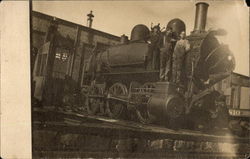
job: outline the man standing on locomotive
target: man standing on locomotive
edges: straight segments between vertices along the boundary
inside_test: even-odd
[[[160,81],[168,81],[170,80],[172,60],[172,56],[174,48],[176,41],[175,37],[174,39],[174,34],[171,27],[168,27],[166,30],[165,34],[163,38],[163,47],[161,48],[160,57]]]
[[[152,31],[150,37],[150,44],[149,51],[149,55],[148,59],[149,65],[152,69],[156,69],[159,68],[159,61],[158,63],[159,59],[159,54],[160,50],[159,49],[161,45],[161,35],[160,26],[158,26],[161,24],[157,24],[159,25],[156,25],[152,28],[151,27]]]
[[[172,79],[174,83],[181,85],[182,80],[181,80],[183,76],[183,66],[186,53],[190,50],[190,44],[188,40],[186,39],[186,35],[185,31],[182,31],[180,34],[180,40],[178,40],[174,49],[173,58],[173,62]]]

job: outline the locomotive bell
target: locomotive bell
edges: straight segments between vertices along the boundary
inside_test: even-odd
[[[172,28],[172,31],[176,33],[177,35],[181,35],[179,34],[183,31],[186,31],[186,27],[184,22],[180,19],[176,18],[177,19],[172,19],[172,20],[168,22],[167,27],[168,28]]]
[[[139,41],[141,40],[146,41],[149,37],[150,32],[149,28],[145,25],[141,24],[136,25],[132,30],[131,33],[131,41]]]

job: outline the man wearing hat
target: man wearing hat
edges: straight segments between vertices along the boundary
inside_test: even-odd
[[[174,34],[171,27],[168,27],[165,32],[164,34],[163,41],[163,47],[159,50],[161,50],[160,55],[160,80],[163,81],[168,81],[170,80],[170,76],[172,61],[172,57],[174,46],[176,42],[176,37],[175,39]]]
[[[161,45],[161,35],[160,26],[159,26],[160,24],[157,25],[156,24],[153,28],[151,27],[152,30],[150,35],[150,39],[149,54],[148,58],[149,66],[151,69],[155,69],[159,68],[159,62],[156,61],[159,61],[159,54],[160,50],[159,49]]]
[[[181,79],[183,76],[183,70],[182,72],[185,57],[187,52],[190,50],[190,44],[188,40],[186,39],[186,35],[185,31],[182,31],[180,34],[180,40],[178,40],[175,46],[173,56],[173,61],[172,78],[173,82],[178,83],[176,84],[181,84]]]

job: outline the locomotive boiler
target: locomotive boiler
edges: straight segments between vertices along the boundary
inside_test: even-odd
[[[203,125],[208,121],[216,121],[212,120],[214,112],[219,113],[217,107],[216,102],[219,96],[218,92],[214,91],[212,86],[229,75],[235,67],[234,57],[228,46],[219,43],[217,36],[225,35],[225,30],[213,30],[205,31],[208,3],[197,3],[196,7],[195,24],[194,29],[187,38],[191,45],[191,49],[186,55],[182,65],[184,74],[183,80],[183,85],[179,85],[171,81],[159,81],[159,56],[156,51],[155,59],[149,58],[152,48],[149,40],[150,34],[148,27],[142,24],[137,25],[132,29],[130,42],[123,36],[121,44],[108,48],[106,51],[98,52],[94,50],[92,55],[89,59],[85,69],[85,80],[87,87],[85,91],[86,105],[89,114],[102,115],[107,115],[112,118],[123,118],[131,120],[138,120],[143,123],[155,123],[166,126],[173,126],[180,125],[185,121],[189,121],[194,125]],[[166,26],[172,28],[174,33],[177,35],[186,30],[185,23],[179,19],[172,19]],[[202,121],[197,123],[193,121]]]

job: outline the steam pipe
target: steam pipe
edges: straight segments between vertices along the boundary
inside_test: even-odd
[[[200,33],[205,31],[206,23],[207,16],[207,12],[209,5],[207,3],[203,2],[198,2],[200,3],[196,3],[196,9],[195,20],[194,29],[193,33]]]

